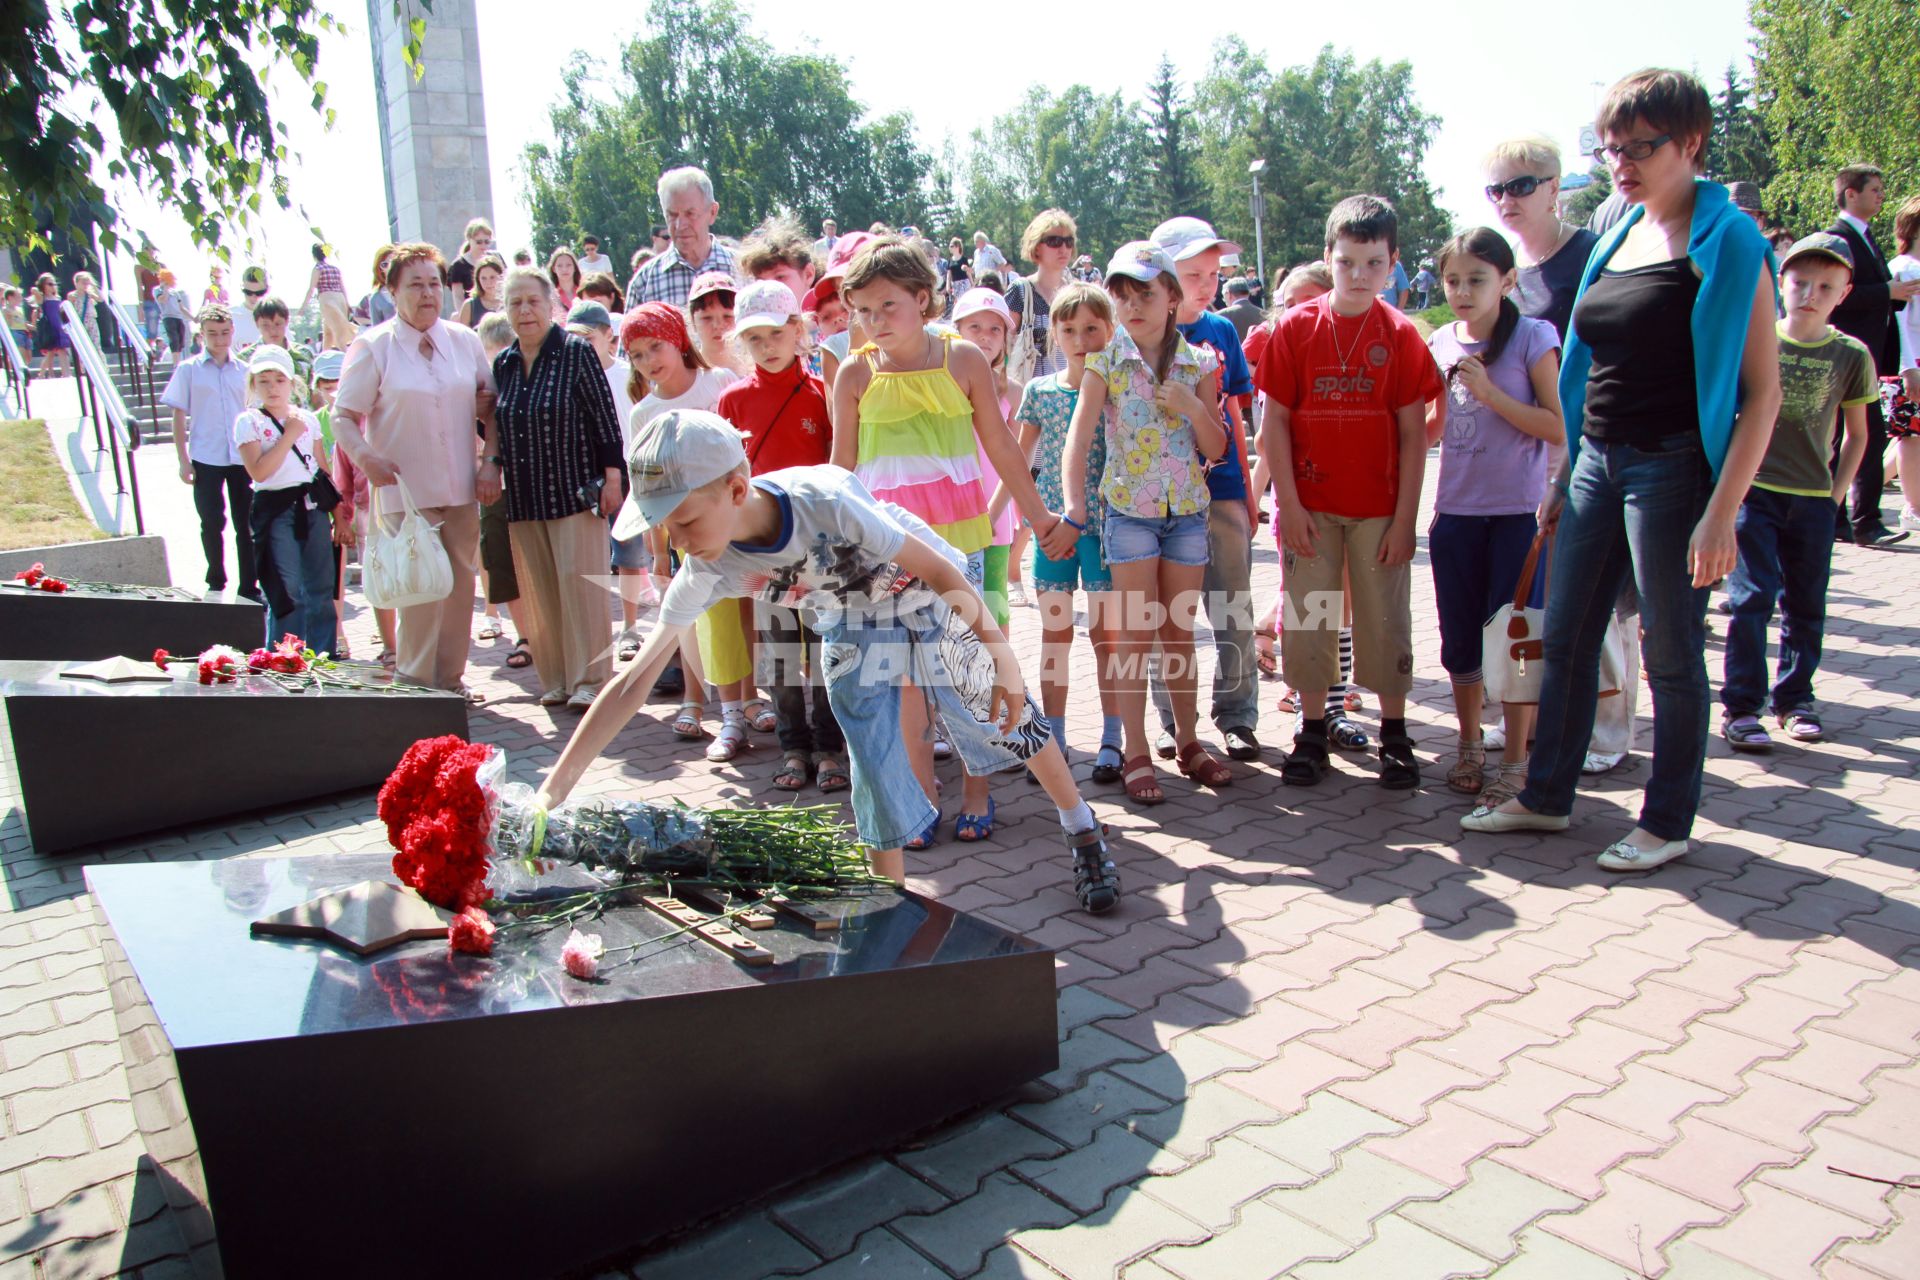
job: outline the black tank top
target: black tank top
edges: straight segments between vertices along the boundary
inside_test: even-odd
[[[1682,258],[1638,268],[1604,272],[1590,285],[1574,310],[1574,330],[1593,350],[1585,403],[1583,434],[1590,439],[1659,451],[1699,438],[1698,405],[1691,317],[1700,282],[1690,259]]]

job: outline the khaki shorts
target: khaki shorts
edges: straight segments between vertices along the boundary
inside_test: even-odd
[[[1282,665],[1285,681],[1296,690],[1314,691],[1339,684],[1338,635],[1342,620],[1343,568],[1352,582],[1354,683],[1386,696],[1405,696],[1412,689],[1410,563],[1390,568],[1378,564],[1378,553],[1391,522],[1390,517],[1360,519],[1310,512],[1317,534],[1317,554],[1308,558],[1286,550],[1283,555]]]

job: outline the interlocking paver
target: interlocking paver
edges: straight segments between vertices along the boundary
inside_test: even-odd
[[[1138,1193],[1154,1197],[1189,1218],[1218,1231],[1232,1224],[1239,1207],[1280,1187],[1304,1185],[1316,1176],[1239,1137],[1230,1135],[1214,1145],[1211,1154],[1170,1175],[1150,1178],[1138,1185]]]
[[[1388,1158],[1426,1176],[1456,1188],[1467,1180],[1467,1167],[1489,1151],[1499,1147],[1523,1144],[1530,1137],[1526,1132],[1460,1106],[1449,1098],[1434,1103],[1423,1120],[1397,1135],[1373,1140],[1365,1144],[1365,1149]]]
[[[1689,1241],[1707,1251],[1728,1257],[1776,1280],[1794,1280],[1814,1273],[1815,1261],[1840,1241],[1873,1236],[1873,1226],[1770,1186],[1754,1186],[1746,1211],[1723,1227],[1691,1233]]]
[[[1163,1249],[1151,1256],[1153,1261],[1182,1280],[1244,1280],[1281,1275],[1306,1260],[1339,1258],[1352,1251],[1352,1245],[1316,1225],[1275,1208],[1263,1201],[1254,1201],[1243,1208],[1237,1225],[1196,1246]]]
[[[928,1212],[948,1202],[944,1193],[886,1160],[872,1159],[778,1200],[770,1209],[773,1218],[826,1258],[837,1258],[855,1247],[856,1241],[877,1226],[905,1212]]]
[[[1503,1148],[1491,1154],[1491,1159],[1589,1200],[1599,1197],[1602,1190],[1601,1175],[1627,1157],[1659,1150],[1662,1143],[1564,1108],[1553,1116],[1554,1128],[1545,1135],[1523,1146]]]
[[[1579,1198],[1492,1161],[1478,1160],[1468,1168],[1464,1186],[1440,1200],[1411,1202],[1396,1213],[1487,1258],[1503,1261],[1517,1252],[1516,1235],[1545,1213],[1574,1208],[1581,1203]]]
[[[1012,1109],[1011,1113],[1027,1124],[1048,1134],[1068,1147],[1078,1147],[1089,1141],[1096,1128],[1135,1113],[1169,1110],[1167,1100],[1107,1072],[1101,1071],[1090,1075],[1082,1086],[1044,1102],[1023,1104]]]
[[[1330,1174],[1303,1186],[1274,1191],[1263,1197],[1264,1201],[1328,1232],[1358,1248],[1372,1236],[1374,1222],[1409,1200],[1436,1200],[1451,1190],[1447,1185],[1361,1147],[1340,1153],[1337,1168]]]
[[[1279,1122],[1245,1129],[1237,1136],[1319,1177],[1333,1170],[1339,1153],[1367,1138],[1399,1132],[1405,1126],[1328,1092],[1316,1095],[1302,1112]]]
[[[907,1214],[892,1220],[891,1228],[954,1275],[967,1276],[979,1270],[987,1253],[1021,1231],[1042,1227],[1063,1225],[1077,1217],[1074,1211],[1005,1173],[996,1173],[988,1177],[974,1196],[929,1215]]]
[[[1123,1124],[1107,1124],[1096,1131],[1090,1144],[1053,1159],[1026,1161],[1012,1167],[1014,1173],[1085,1215],[1105,1205],[1110,1190],[1149,1174],[1171,1173],[1186,1164],[1185,1158],[1154,1143]]]
[[[1725,1217],[1724,1212],[1618,1169],[1605,1176],[1602,1190],[1583,1211],[1548,1216],[1540,1222],[1543,1230],[1612,1260],[1636,1276],[1656,1277],[1666,1273],[1669,1265],[1662,1253],[1667,1242],[1690,1227],[1717,1223]]]
[[[1491,1268],[1489,1260],[1396,1214],[1380,1219],[1374,1240],[1339,1261],[1303,1264],[1290,1273],[1299,1280],[1445,1280],[1449,1277],[1483,1275]]]
[[[1001,1113],[988,1113],[924,1148],[900,1153],[898,1163],[956,1197],[971,1196],[988,1175],[1025,1158],[1053,1156],[1065,1149],[1052,1138]]]

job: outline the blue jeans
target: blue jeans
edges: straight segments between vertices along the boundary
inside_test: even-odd
[[[1588,440],[1582,445],[1556,535],[1544,626],[1545,672],[1534,747],[1521,804],[1539,814],[1568,816],[1592,732],[1597,702],[1600,650],[1621,586],[1630,572],[1640,600],[1643,666],[1654,709],[1653,755],[1638,826],[1665,841],[1687,838],[1698,808],[1709,723],[1709,695],[1705,659],[1705,616],[1709,591],[1693,588],[1686,550],[1712,490],[1712,473],[1698,445],[1660,453]]]
[[[990,718],[995,669],[990,653],[942,600],[880,616],[843,616],[821,619],[822,666],[830,708],[844,736],[850,764],[852,809],[860,842],[876,850],[895,849],[919,834],[938,816],[910,766],[899,720],[904,681],[914,684],[904,695],[925,698],[939,713],[947,735],[968,774],[981,777],[1020,766],[1048,746],[1052,730],[1029,692],[1022,719],[1006,736]]]
[[[328,516],[315,510],[306,512],[306,535],[303,540],[295,534],[296,512],[290,509],[277,515],[266,529],[270,572],[276,575],[295,604],[286,617],[268,609],[266,642],[270,646],[289,633],[299,636],[317,654],[337,651],[337,621],[333,603],[334,567]]]
[[[1251,586],[1251,517],[1243,500],[1235,498],[1212,502],[1206,517],[1208,558],[1203,579],[1203,603],[1217,654],[1212,690],[1211,720],[1221,732],[1240,728],[1250,732],[1258,727],[1258,681],[1254,646],[1255,616]],[[1148,653],[1149,691],[1163,730],[1172,733],[1174,726],[1170,695],[1160,674],[1158,649]]]
[[[1830,570],[1836,507],[1830,497],[1786,494],[1755,487],[1751,489],[1736,520],[1740,562],[1727,581],[1733,616],[1726,643],[1721,701],[1727,716],[1757,715],[1767,702],[1767,634],[1777,598],[1781,603],[1782,622],[1778,676],[1771,693],[1771,708],[1777,715],[1810,705],[1814,699],[1812,680],[1822,654],[1825,606]]]

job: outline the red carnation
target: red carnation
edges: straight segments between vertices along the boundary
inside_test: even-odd
[[[15,580],[24,582],[29,586],[35,586],[45,576],[44,563],[36,562],[29,569],[15,573]]]
[[[452,919],[449,926],[449,942],[451,952],[485,956],[491,954],[496,928],[485,911],[475,905],[463,910]]]
[[[477,905],[487,898],[485,883],[489,828],[487,800],[475,778],[475,769],[492,755],[493,748],[449,735],[413,743],[380,791],[377,811],[397,852],[393,864],[396,875],[432,903],[457,910]]]
[[[154,664],[164,672],[172,655],[162,647],[154,651],[153,658]]]
[[[270,656],[265,648],[256,648],[248,654],[247,661],[249,670],[256,672],[267,669],[270,664]]]
[[[49,576],[45,576],[38,581],[37,585],[40,590],[56,593],[66,592],[70,585],[63,580]]]

